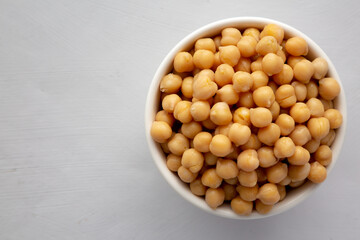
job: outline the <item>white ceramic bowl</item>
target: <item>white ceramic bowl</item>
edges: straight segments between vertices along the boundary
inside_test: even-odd
[[[187,184],[183,183],[177,175],[167,169],[165,156],[159,145],[151,138],[150,131],[151,125],[159,108],[159,102],[160,96],[159,85],[162,77],[170,71],[172,67],[173,60],[177,52],[184,50],[189,50],[196,40],[203,37],[213,36],[221,31],[224,27],[235,27],[241,29],[252,27],[262,28],[267,24],[274,23],[280,26],[284,29],[286,38],[294,36],[299,36],[305,39],[309,46],[309,58],[322,57],[327,60],[329,67],[328,75],[338,80],[342,89],[340,94],[335,101],[335,107],[340,110],[343,115],[343,125],[337,131],[336,138],[332,146],[333,154],[333,162],[327,167],[328,175],[335,165],[343,143],[345,134],[347,119],[345,93],[338,74],[334,66],[328,57],[318,45],[302,32],[284,23],[269,19],[256,17],[240,17],[226,19],[214,22],[204,26],[191,33],[179,42],[167,55],[158,68],[150,86],[146,102],[145,113],[145,127],[147,140],[152,157],[161,173],[168,183],[184,198],[196,206],[210,213],[227,218],[240,219],[253,219],[269,217],[283,212],[297,205],[310,195],[319,186],[325,183],[319,184],[315,184],[308,182],[302,186],[289,192],[283,201],[277,203],[269,214],[265,215],[260,215],[255,211],[249,216],[241,216],[234,213],[227,203],[215,210],[211,209],[205,202],[203,198],[193,195],[190,190]]]

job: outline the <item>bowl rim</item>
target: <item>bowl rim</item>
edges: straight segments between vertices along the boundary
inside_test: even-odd
[[[245,16],[224,19],[209,23],[197,29],[186,36],[175,45],[167,54],[157,69],[151,82],[146,100],[145,109],[145,127],[147,144],[150,150],[151,156],[160,172],[173,189],[189,202],[203,210],[212,214],[223,217],[233,219],[241,219],[245,220],[265,218],[279,214],[286,211],[299,204],[313,193],[321,184],[313,184],[308,182],[298,189],[304,188],[307,185],[305,189],[295,197],[287,201],[283,201],[275,205],[274,209],[269,213],[265,215],[261,215],[255,211],[249,216],[243,216],[235,214],[232,210],[227,207],[221,207],[214,210],[207,206],[204,200],[192,194],[188,188],[186,191],[174,177],[178,178],[167,168],[164,159],[164,154],[160,149],[159,144],[152,139],[150,133],[150,129],[155,116],[153,103],[159,95],[158,87],[161,79],[168,70],[176,53],[185,50],[190,44],[194,44],[195,40],[202,37],[213,35],[217,32],[226,27],[238,27],[240,24],[249,27],[263,27],[264,25],[272,23],[281,26],[285,32],[285,36],[299,36],[305,39],[314,56],[325,58],[328,63],[329,69],[328,75],[334,78],[339,82],[341,89],[340,93],[336,100],[336,108],[341,107],[341,112],[343,116],[343,124],[337,131],[336,139],[332,146],[333,154],[332,163],[327,167],[328,177],[336,162],[340,154],[346,131],[347,119],[347,109],[345,93],[341,80],[331,60],[321,48],[311,39],[307,35],[293,27],[282,22],[268,18]]]

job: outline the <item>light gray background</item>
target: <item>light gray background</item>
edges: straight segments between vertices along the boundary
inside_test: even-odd
[[[0,0],[0,239],[59,239],[63,240],[128,239],[359,239],[360,230],[359,185],[360,181],[359,166],[360,70],[359,27],[360,13],[358,1],[225,1],[126,1],[122,0],[60,1],[43,0],[39,1]],[[268,219],[248,221],[236,221],[213,216],[194,207],[179,196],[163,179],[153,163],[145,142],[143,116],[147,88],[157,67],[170,49],[187,34],[205,24],[224,18],[249,15],[273,18],[287,23],[301,30],[318,43],[334,62],[342,79],[348,102],[348,130],[342,153],[334,170],[320,189],[303,203],[288,212]]]

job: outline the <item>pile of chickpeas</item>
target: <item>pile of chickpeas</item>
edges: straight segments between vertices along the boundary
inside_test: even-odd
[[[233,211],[240,215],[249,215],[254,209],[261,214],[267,214],[276,203],[283,200],[290,189],[299,187],[307,181],[319,184],[326,179],[327,173],[326,167],[332,162],[332,152],[331,147],[336,135],[336,130],[342,125],[342,115],[334,106],[333,100],[340,94],[340,86],[336,79],[327,76],[328,64],[324,58],[307,59],[308,49],[307,41],[300,37],[284,38],[284,29],[274,24],[268,24],[261,30],[255,28],[239,29],[230,27],[224,29],[215,37],[198,39],[191,50],[177,53],[173,62],[173,71],[162,78],[160,85],[161,97],[160,108],[151,127],[151,137],[160,144],[167,157],[166,163],[169,170],[177,174],[182,181],[188,184],[192,193],[198,196],[204,196],[206,202],[213,210],[228,201]]]

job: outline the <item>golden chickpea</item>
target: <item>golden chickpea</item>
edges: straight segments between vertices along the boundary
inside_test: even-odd
[[[184,152],[186,150],[189,148],[189,141],[184,135],[180,133],[175,133],[170,139],[167,144],[170,152],[176,155],[177,155],[181,156]]]
[[[239,95],[235,90],[232,84],[229,84],[222,87],[222,88],[217,91],[217,93],[220,97],[220,99],[221,101],[226,103],[230,105],[232,105],[238,102],[239,98]]]
[[[236,197],[237,193],[235,186],[234,186],[230,184],[225,184],[222,186],[225,193],[225,201],[230,201],[234,198]]]
[[[214,188],[210,188],[206,190],[205,199],[206,203],[212,208],[215,209],[219,206],[223,204],[225,197],[225,193],[223,189],[222,188],[212,189]]]
[[[301,56],[289,56],[287,60],[287,64],[292,68],[294,69],[295,65],[299,62],[303,60],[305,60],[307,59]]]
[[[307,91],[307,95],[306,99],[315,98],[318,96],[319,90],[318,92],[318,87],[315,81],[311,80],[307,85],[306,83]]]
[[[261,147],[261,143],[255,134],[251,134],[251,135],[248,142],[243,145],[241,145],[241,150],[245,150],[252,149],[257,150]]]
[[[237,164],[239,169],[244,171],[249,172],[254,171],[259,165],[259,161],[257,153],[254,149],[247,149],[240,153],[237,160]]]
[[[279,45],[276,39],[272,36],[265,36],[261,38],[261,40],[257,43],[256,48],[256,52],[264,56],[268,54],[269,53],[277,53],[277,52],[279,49]]]
[[[295,165],[289,165],[288,170],[288,176],[291,178],[292,182],[296,182],[301,181],[307,178],[309,174],[310,170],[310,163],[306,163],[303,165],[299,165],[301,166]]]
[[[260,107],[256,107],[258,108],[254,108],[250,109],[250,120],[252,124],[256,127],[260,127],[258,128],[269,126],[272,121],[272,115],[270,111],[266,108]]]
[[[221,36],[219,35],[215,37],[214,36],[213,40],[215,44],[217,51],[221,45]]]
[[[312,117],[320,117],[324,116],[324,108],[322,103],[319,99],[315,98],[310,98],[306,103],[306,104],[310,110],[311,116]]]
[[[266,36],[272,36],[277,40],[278,44],[281,44],[283,40],[284,36],[284,30],[279,26],[275,24],[269,24],[265,26],[260,35],[260,38],[264,38]]]
[[[177,172],[179,168],[181,165],[181,157],[173,154],[169,154],[167,157],[166,166],[167,164],[168,169],[174,172]]]
[[[327,176],[327,172],[326,168],[319,163],[315,161],[316,162],[311,163],[310,166],[310,171],[308,177],[309,180],[315,183],[319,183],[323,182],[326,178]]]
[[[267,179],[270,183],[278,183],[282,181],[282,180],[286,178],[288,170],[287,164],[285,163],[279,162],[276,164],[266,169]]]
[[[290,137],[281,137],[280,139],[275,142],[274,149],[274,153],[275,157],[280,158],[287,158],[292,156],[295,152],[295,145]]]
[[[207,119],[203,121],[202,120],[202,125],[206,128],[210,130],[213,130],[218,126],[209,119],[211,118],[209,118]]]
[[[213,137],[209,147],[211,153],[219,157],[224,157],[229,154],[233,151],[233,148],[230,140],[227,136],[220,134],[218,134]]]
[[[170,138],[172,134],[172,130],[168,123],[167,123],[163,121],[154,121],[152,124],[150,132],[151,135],[154,140],[159,143],[163,143],[168,139]]]
[[[212,81],[210,77],[202,75],[195,80],[194,78],[193,87],[193,97],[194,97],[200,100],[206,100],[215,95],[218,89],[218,87],[216,83]]]
[[[322,103],[324,107],[324,109],[325,111],[329,109],[334,108],[333,101],[329,100],[326,100],[322,98],[320,98],[320,100]]]
[[[280,195],[278,190],[276,184],[271,183],[267,183],[260,187],[258,192],[257,197],[263,204],[268,205],[273,205],[279,201],[280,199]]]
[[[281,135],[285,136],[290,134],[294,129],[295,127],[295,122],[293,118],[287,114],[283,114],[285,113],[279,115],[275,122],[280,128],[280,131]]]
[[[202,154],[198,151],[192,148],[185,150],[182,156],[181,162],[182,166],[183,166],[189,170],[193,173],[196,173],[200,171],[203,166],[204,162],[204,158]]]
[[[290,157],[288,157],[288,162],[293,165],[303,165],[309,162],[310,158],[310,154],[309,151],[304,148],[300,146],[296,146],[295,149],[295,154]]]
[[[301,83],[298,81],[293,81],[291,84],[292,87],[293,85],[295,92],[295,94],[297,101],[301,101],[300,102],[305,100],[307,96],[307,88],[305,84]]]
[[[215,72],[215,81],[219,87],[225,86],[226,85],[232,83],[232,79],[234,74],[234,70],[233,67],[227,64],[222,64],[218,66]]]
[[[279,73],[273,75],[273,79],[277,84],[281,85],[285,84],[289,84],[292,81],[294,73],[293,74],[293,70],[289,65],[285,64],[284,63],[283,68]]]
[[[310,117],[310,110],[306,104],[301,102],[297,102],[296,104],[291,107],[290,111],[290,115],[294,120],[297,123],[303,123],[307,121]]]
[[[249,108],[244,107],[240,107],[234,111],[233,115],[233,119],[234,123],[238,123],[243,125],[250,126],[250,112]]]
[[[255,203],[255,207],[256,211],[260,214],[266,214],[270,212],[272,210],[273,206],[274,205],[267,205],[263,204],[260,200],[256,200]]]
[[[260,39],[260,31],[256,28],[248,28],[244,30],[243,35],[244,36],[250,36],[254,37],[256,41],[259,41]]]
[[[269,146],[273,146],[275,142],[279,139],[280,135],[280,128],[277,124],[273,123],[272,123],[266,127],[262,128],[260,128],[257,135],[259,140],[263,143]]]
[[[173,113],[174,110],[177,103],[181,101],[181,98],[176,94],[170,94],[166,96],[165,96],[163,100],[162,101],[162,105],[163,109],[169,113]]]
[[[263,71],[262,68],[262,61],[263,57],[261,57],[263,56],[259,57],[254,61],[250,64],[250,68],[252,72],[259,71]]]
[[[209,152],[206,152],[204,156],[206,165],[210,165],[208,166],[214,165],[216,164],[218,157]]]
[[[210,104],[206,101],[197,101],[192,104],[190,108],[190,113],[192,117],[195,121],[203,121],[207,119],[210,115]]]
[[[208,50],[214,53],[216,52],[216,48],[214,40],[210,38],[201,38],[203,39],[198,39],[195,43],[195,51],[200,50]]]
[[[340,127],[343,121],[343,118],[341,112],[336,109],[329,109],[325,111],[324,116],[326,118],[329,120],[331,130],[332,129],[336,129]]]
[[[221,159],[219,158],[216,165],[216,174],[220,177],[224,179],[228,179],[236,177],[238,174],[239,170],[238,170],[236,162],[230,159]]]
[[[225,125],[229,124],[232,120],[232,114],[231,112],[228,104],[223,102],[219,102],[215,104],[214,104],[210,111],[210,117],[211,121],[218,125]]]
[[[254,187],[257,183],[257,175],[256,171],[245,172],[245,171],[240,170],[237,177],[240,184],[245,187]]]
[[[334,130],[332,128],[329,132],[329,134],[320,141],[321,145],[324,145],[331,146],[333,142],[335,139],[336,134]]]
[[[158,112],[155,117],[155,121],[161,121],[166,122],[171,128],[173,125],[175,120],[172,114],[169,113],[164,110],[162,110]]]
[[[229,136],[229,131],[233,123],[233,122],[228,123],[230,124],[225,125],[217,126],[215,130],[214,135],[221,134],[226,135],[224,136]]]
[[[328,119],[324,117],[319,117],[321,118],[312,118],[308,121],[307,126],[311,134],[313,139],[318,140],[320,140],[325,137],[329,132],[330,128],[330,124]]]
[[[269,77],[262,71],[255,71],[251,73],[251,77],[253,81],[253,84],[251,90],[253,91],[261,87],[266,86],[267,86],[269,79]]]
[[[204,196],[206,191],[206,187],[201,183],[201,179],[199,178],[197,178],[197,179],[190,183],[190,189],[193,194],[197,196]]]
[[[286,190],[285,186],[281,185],[277,185],[278,190],[280,195],[280,201],[284,199],[286,195]]]
[[[260,167],[267,168],[275,165],[278,161],[274,154],[273,148],[269,147],[261,147],[261,148],[257,150],[259,162]]]
[[[211,69],[215,71],[216,71],[217,67],[221,65],[220,55],[219,52],[216,52],[214,55],[214,61],[213,65]]]
[[[281,186],[286,186],[290,184],[291,183],[291,179],[288,175],[287,177],[282,180],[282,181],[278,183],[278,185],[279,183],[278,188],[279,190],[279,185]],[[280,200],[282,200],[281,198]],[[279,191],[280,193],[280,190]],[[281,196],[281,193],[280,194]]]
[[[332,162],[332,151],[329,146],[325,145],[321,145],[317,150],[314,155],[315,160],[319,162],[322,165],[326,167],[327,166]]]
[[[182,94],[186,97],[188,98],[192,98],[193,94],[193,77],[188,77],[184,78],[182,83],[181,90]]]
[[[220,186],[222,182],[223,179],[216,174],[216,169],[214,168],[210,168],[212,169],[207,169],[203,174],[201,178],[201,181],[203,185],[211,188],[216,188]]]
[[[251,77],[250,73],[241,71],[237,71],[233,76],[232,81],[234,89],[237,92],[248,92],[251,88],[253,84],[253,80]]]
[[[292,106],[296,103],[297,99],[296,98],[295,91],[294,87],[288,84],[283,84],[285,85],[281,85],[276,91],[275,94],[275,98],[276,100],[282,108],[287,108]]]
[[[272,76],[272,75],[280,73],[282,71],[284,63],[283,64],[282,58],[273,53],[269,53],[265,55],[262,60],[262,69],[267,75]]]
[[[235,47],[241,38],[242,37],[240,31],[236,28],[226,28],[222,30],[221,35],[222,35],[221,42],[221,46],[235,45]]]
[[[241,57],[238,62],[234,67],[235,72],[240,71],[246,72],[250,73],[251,71],[251,60],[249,58]]]
[[[328,64],[326,60],[324,58],[318,57],[312,61],[312,65],[313,65],[315,70],[313,76],[315,79],[319,80],[325,77],[328,71]]]
[[[282,58],[283,62],[284,63],[285,63],[287,59],[285,50],[284,50],[280,48],[279,49],[276,53],[276,55],[277,55]]]
[[[299,81],[306,84],[307,83],[309,82],[315,71],[313,66],[311,62],[307,60],[303,60],[301,61],[295,65],[294,70],[294,77]]]
[[[182,124],[181,129],[181,133],[185,135],[184,136],[190,139],[193,139],[197,133],[201,132],[202,128],[201,124],[197,122],[193,121],[189,123],[186,123]]]
[[[178,120],[183,123],[188,123],[192,121],[192,117],[190,111],[190,110],[192,103],[188,101],[181,101],[177,103],[174,110],[174,118]]]
[[[195,180],[198,174],[199,173],[194,173],[192,172],[188,169],[183,166],[180,166],[177,171],[178,175],[182,181],[186,183],[190,183]]]
[[[301,124],[297,124],[294,129],[289,136],[291,138],[295,145],[300,146],[302,146],[312,139],[310,132],[306,126]]]
[[[251,108],[255,106],[255,104],[253,98],[253,94],[250,92],[242,92],[244,93],[240,93],[239,100],[239,102],[237,104],[238,107],[242,107]]]
[[[280,113],[280,104],[279,106],[278,102],[274,101],[274,102],[269,109],[272,115],[272,121],[275,121],[278,117]]]
[[[320,141],[313,139],[311,139],[311,140],[307,142],[304,146],[304,148],[308,150],[310,154],[315,152],[319,147],[320,145]]]
[[[241,198],[246,201],[255,201],[258,191],[259,188],[257,184],[255,186],[251,187],[247,187],[240,185],[237,186],[236,189],[238,192]]]
[[[160,91],[163,92],[170,94],[173,93],[177,93],[179,90],[182,84],[182,78],[178,75],[170,73],[163,77],[160,83]]]
[[[305,40],[306,39],[304,39],[300,37],[292,37],[287,40],[285,46],[287,52],[292,55],[295,56],[307,55],[308,53],[308,46]]]
[[[269,86],[264,86],[256,89],[253,93],[253,99],[256,105],[260,107],[264,107],[268,108],[273,104],[275,100],[275,96],[273,91],[272,90]]]
[[[239,123],[235,123],[233,124],[232,124],[229,130],[228,136],[231,141],[237,146],[242,145],[248,142],[250,138],[251,135],[251,131],[249,127],[245,125],[243,125]]]
[[[257,42],[255,38],[251,36],[245,36],[241,38],[237,44],[238,49],[239,49],[241,56],[246,57],[250,57],[256,54],[256,48]]]
[[[290,187],[295,188],[299,187],[305,183],[305,180],[300,180],[302,181],[292,181],[289,185]]]
[[[212,51],[200,49],[202,50],[196,50],[193,56],[193,62],[195,66],[196,67],[202,69],[209,69],[213,66],[214,62],[214,54]]]
[[[234,67],[238,62],[240,58],[240,53],[239,49],[235,46],[229,45],[231,46],[220,47],[219,49],[219,53],[220,61],[223,63],[229,64],[230,66]]]
[[[170,149],[169,151],[166,140],[164,143],[160,143],[160,145],[164,153],[169,154],[170,153]]]
[[[230,204],[232,209],[236,214],[243,215],[250,215],[252,211],[253,207],[253,203],[248,201],[246,201],[240,198],[240,196],[238,196],[231,200],[231,204]]]
[[[209,146],[212,139],[212,135],[210,133],[206,132],[200,132],[194,137],[193,144],[194,142],[194,147],[197,151],[202,152],[209,152]]]
[[[177,53],[174,59],[174,69],[178,72],[180,73],[185,72],[191,72],[194,68],[193,59],[191,54],[187,52],[181,52]]]

